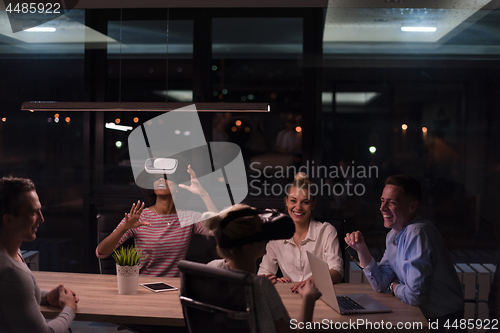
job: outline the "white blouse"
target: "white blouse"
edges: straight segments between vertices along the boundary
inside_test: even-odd
[[[294,282],[300,282],[312,277],[312,273],[309,264],[306,252],[307,250],[328,263],[328,267],[337,271],[343,276],[344,275],[343,262],[339,246],[339,241],[336,229],[332,225],[327,222],[323,223],[311,220],[307,234],[304,240],[297,246],[292,238],[284,240],[276,240],[268,242],[266,249],[266,253],[263,258],[257,274],[271,274],[275,275],[279,266],[284,276],[289,278]]]

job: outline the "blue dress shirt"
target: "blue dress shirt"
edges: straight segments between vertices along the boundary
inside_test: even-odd
[[[448,251],[438,231],[431,222],[416,216],[398,235],[392,229],[386,236],[386,250],[379,266],[374,259],[364,268],[364,272],[375,291],[381,292],[387,289],[396,276],[401,283],[394,290],[395,295],[405,303],[419,307],[426,318],[434,318],[462,311],[464,306],[462,288]]]

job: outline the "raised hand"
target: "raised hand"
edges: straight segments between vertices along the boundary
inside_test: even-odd
[[[187,171],[190,175],[191,179],[191,185],[189,186],[183,184],[179,184],[178,186],[189,191],[194,194],[196,194],[202,196],[206,195],[207,193],[198,180],[196,174],[193,170],[189,164],[188,167]]]
[[[362,234],[360,231],[354,231],[356,232],[348,233],[346,234],[345,239],[344,238],[346,244],[358,252],[365,249],[367,247]]]
[[[136,203],[133,204],[129,213],[125,213],[125,219],[124,226],[127,230],[130,229],[137,228],[146,225],[150,225],[150,223],[146,222],[140,222],[139,219],[141,214],[144,209],[145,205],[144,202],[141,204],[139,199],[136,205]]]
[[[360,231],[356,231],[352,233],[347,233],[345,237],[345,241],[347,245],[357,251],[360,262],[359,266],[363,268],[367,266],[371,261],[373,259],[363,237],[362,233]]]

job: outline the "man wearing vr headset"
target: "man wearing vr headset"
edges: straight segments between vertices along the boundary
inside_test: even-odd
[[[271,211],[260,214],[256,209],[240,204],[231,207],[205,221],[205,226],[214,233],[217,243],[217,250],[220,256],[224,258],[212,261],[207,265],[216,267],[247,272],[254,275],[254,297],[257,323],[259,332],[291,332],[290,318],[283,304],[279,295],[270,280],[264,276],[255,275],[256,269],[256,259],[264,255],[267,241],[281,239],[287,239],[293,236],[296,229],[291,217]],[[311,322],[316,301],[321,295],[310,279],[304,286],[298,289],[298,293],[302,296],[303,300],[298,320],[302,322]]]
[[[135,247],[141,250],[146,257],[141,263],[140,275],[165,276],[179,276],[177,265],[178,261],[185,259],[192,233],[208,234],[202,223],[202,214],[194,211],[176,209],[174,198],[179,192],[178,187],[200,196],[203,200],[208,210],[214,212],[218,211],[207,193],[199,182],[196,175],[191,166],[187,164],[187,172],[191,179],[191,185],[178,184],[171,179],[176,180],[186,176],[182,175],[169,174],[168,178],[163,174],[144,172],[141,182],[153,182],[153,190],[149,191],[154,200],[154,204],[146,208],[144,203],[138,202],[133,204],[129,213],[125,213],[125,216],[112,233],[100,243],[96,249],[96,257],[103,258],[109,256],[113,251],[130,237],[134,237]],[[178,168],[176,163],[177,174],[186,168],[185,164]],[[181,223],[181,221],[189,221],[189,223]]]

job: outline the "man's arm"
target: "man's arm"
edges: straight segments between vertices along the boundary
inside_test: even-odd
[[[402,270],[406,273],[404,277],[399,277],[400,283],[393,286],[394,295],[406,303],[415,306],[420,306],[426,299],[430,289],[430,283],[432,272],[432,262],[431,251],[432,247],[426,234],[420,229],[414,229],[408,236],[406,243],[407,245],[404,252],[404,262],[397,263],[402,266]]]
[[[378,266],[368,249],[361,231],[357,231],[350,234],[346,234],[345,243],[358,252],[358,256],[360,260],[360,264],[363,268],[363,271],[368,280],[375,291],[380,292],[386,290],[396,275],[390,266],[389,259],[386,252]]]
[[[2,309],[8,331],[19,332],[42,333],[50,332],[59,333],[67,332],[70,325],[75,316],[76,303],[72,295],[65,298],[66,303],[61,304],[62,311],[56,318],[47,323],[40,310],[39,304],[36,298],[36,281],[34,285],[33,275],[23,271],[13,269],[9,272],[5,272],[0,280],[0,308]]]
[[[364,240],[363,234],[359,231],[354,231],[356,232],[346,234],[345,239],[346,244],[358,252],[358,256],[360,260],[360,265],[365,268],[370,263],[373,258]]]
[[[382,292],[386,290],[390,285],[392,281],[396,278],[396,273],[392,269],[390,265],[389,261],[387,257],[387,251],[378,265],[373,257],[371,261],[367,266],[364,266],[363,272],[372,286],[373,289],[378,292]]]

